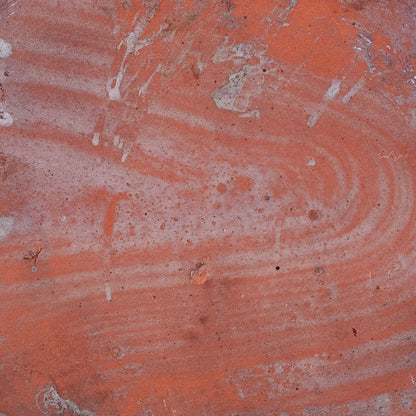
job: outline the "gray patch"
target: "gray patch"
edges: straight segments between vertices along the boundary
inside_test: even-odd
[[[0,58],[5,58],[9,57],[12,53],[12,45],[8,42],[1,38],[0,39]]]
[[[0,242],[7,238],[11,232],[13,228],[14,224],[14,219],[11,217],[0,217]]]
[[[243,107],[235,103],[240,96],[246,79],[249,71],[246,65],[241,71],[230,75],[229,78],[229,83],[223,87],[215,91],[212,96],[216,104],[219,109],[224,109],[234,111],[246,111],[249,103],[244,103]]]
[[[374,402],[375,410],[379,412],[378,413],[382,415],[386,414],[390,414],[391,399],[389,394],[385,393],[380,395],[375,398],[375,404]]]

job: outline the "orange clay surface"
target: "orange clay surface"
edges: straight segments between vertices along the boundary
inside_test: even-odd
[[[1,0],[0,13],[0,416],[153,416],[166,415],[207,416],[412,415],[416,413],[416,191],[416,13],[414,0],[125,0]]]

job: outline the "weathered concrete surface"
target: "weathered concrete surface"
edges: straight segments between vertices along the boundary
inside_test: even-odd
[[[415,239],[416,124],[415,7],[412,0],[289,0],[227,1],[5,0],[0,2],[0,408],[4,415],[136,415],[414,415],[416,366]]]

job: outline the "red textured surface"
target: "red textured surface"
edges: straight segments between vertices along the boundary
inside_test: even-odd
[[[416,9],[413,0],[288,0],[230,1],[2,0],[0,10],[0,415],[33,415],[134,416],[145,415],[410,415],[416,413],[415,288],[416,73],[415,68]]]

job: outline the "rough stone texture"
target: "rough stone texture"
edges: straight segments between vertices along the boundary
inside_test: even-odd
[[[413,0],[239,0],[165,1],[67,0],[2,0],[0,8],[0,415],[111,415],[115,416],[164,415],[282,415],[413,415],[416,396],[415,303],[416,59],[416,12]]]

